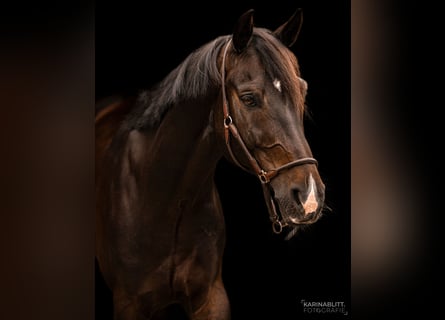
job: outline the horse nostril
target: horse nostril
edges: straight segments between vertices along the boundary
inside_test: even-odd
[[[301,205],[300,194],[300,192],[298,188],[294,188],[290,190],[292,191],[291,192],[292,196],[298,205]]]

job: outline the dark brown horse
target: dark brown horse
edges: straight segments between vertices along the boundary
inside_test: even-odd
[[[222,258],[225,245],[225,231],[224,218],[214,178],[217,163],[224,156],[238,166],[257,176],[262,186],[274,233],[281,233],[286,227],[292,236],[301,225],[311,224],[320,217],[324,200],[324,186],[317,170],[317,165],[304,135],[303,124],[307,83],[301,78],[297,59],[288,48],[296,41],[301,26],[302,16],[300,9],[286,22],[274,31],[253,27],[253,10],[240,16],[231,35],[221,36],[195,50],[157,86],[140,94],[136,99],[117,101],[101,109],[96,115],[96,196],[97,210],[96,253],[100,269],[113,294],[114,319],[156,319],[164,317],[169,306],[178,305],[190,319],[224,320],[230,318],[230,307],[221,276]]]

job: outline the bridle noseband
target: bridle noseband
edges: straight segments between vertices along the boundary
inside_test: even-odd
[[[249,170],[248,170],[238,161],[233,152],[230,143],[230,135],[237,141],[248,161],[252,170],[258,177],[261,182],[262,187],[274,233],[282,233],[283,227],[287,226],[287,223],[281,220],[276,210],[269,186],[270,181],[282,171],[293,167],[308,164],[313,164],[318,165],[317,160],[311,157],[306,157],[292,161],[274,169],[268,170],[264,170],[248,149],[230,115],[226,94],[225,81],[225,62],[228,49],[232,40],[230,38],[224,48],[221,70],[222,90],[223,106],[224,128],[224,136],[227,149],[232,159],[237,166],[251,173],[253,173]]]

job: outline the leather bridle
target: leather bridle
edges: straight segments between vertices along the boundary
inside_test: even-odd
[[[269,170],[264,170],[248,149],[230,115],[228,102],[226,96],[225,77],[226,71],[225,69],[227,52],[232,39],[229,39],[224,49],[222,60],[221,72],[222,88],[223,109],[224,125],[224,137],[226,146],[230,156],[236,165],[245,170],[251,173],[251,171],[247,169],[239,162],[234,154],[230,144],[230,136],[232,136],[241,148],[248,161],[252,171],[257,175],[261,183],[269,214],[270,220],[272,223],[272,228],[274,233],[279,234],[287,224],[285,221],[281,220],[278,214],[272,197],[269,182],[282,171],[294,167],[309,164],[313,164],[318,165],[317,160],[311,157],[300,158],[273,169]]]

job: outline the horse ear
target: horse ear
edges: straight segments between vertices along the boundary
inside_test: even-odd
[[[254,10],[250,9],[242,15],[240,17],[235,25],[233,33],[233,44],[235,49],[238,53],[243,51],[247,46],[251,38],[253,30],[253,16]]]
[[[300,7],[290,18],[290,19],[279,27],[274,31],[275,36],[286,46],[291,47],[295,43],[297,39],[302,25],[303,19],[302,9]]]

